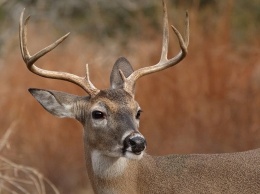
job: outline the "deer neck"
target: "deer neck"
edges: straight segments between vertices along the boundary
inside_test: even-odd
[[[92,150],[91,153],[91,165],[94,175],[102,179],[112,179],[123,175],[130,164],[128,159],[123,157],[111,157],[103,154],[99,151],[97,150]]]
[[[128,159],[124,157],[111,157],[103,154],[99,151],[91,148],[87,145],[85,145],[85,152],[86,164],[88,175],[95,193],[112,193],[110,194],[117,193],[136,193],[137,183],[138,161]],[[131,182],[131,187],[125,187],[130,184]]]

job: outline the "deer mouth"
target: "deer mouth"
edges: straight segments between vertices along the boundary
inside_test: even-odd
[[[130,154],[141,155],[143,151],[135,152],[134,152],[131,150],[127,148],[128,149],[123,148],[122,151],[124,156],[127,155],[128,152]]]

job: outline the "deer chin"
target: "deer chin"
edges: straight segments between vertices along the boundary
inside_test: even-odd
[[[128,159],[135,160],[139,160],[143,157],[144,153],[144,151],[143,151],[136,153],[135,153],[131,151],[126,150],[126,151],[123,152],[124,157]]]
[[[124,157],[128,159],[135,160],[140,160],[143,156],[145,151],[134,152],[131,147],[127,147],[129,148],[123,148],[122,151]]]
[[[143,156],[145,151],[135,152],[132,151],[131,147],[129,147],[126,149],[125,149],[120,146],[119,145],[116,149],[108,151],[103,151],[99,150],[99,154],[100,153],[105,156],[113,158],[124,158],[134,160],[140,160]]]

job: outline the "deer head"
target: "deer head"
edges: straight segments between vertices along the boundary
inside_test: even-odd
[[[146,141],[142,134],[138,130],[141,111],[139,104],[134,99],[136,81],[141,77],[148,74],[157,72],[170,67],[180,62],[186,56],[189,39],[189,32],[188,13],[186,13],[186,27],[185,36],[184,40],[178,30],[173,25],[172,28],[178,39],[181,50],[176,56],[170,59],[167,58],[169,39],[168,21],[165,2],[163,5],[164,9],[163,30],[163,40],[161,58],[159,62],[152,66],[142,68],[134,71],[131,65],[126,58],[120,57],[115,63],[110,76],[110,88],[106,90],[100,90],[95,87],[89,79],[88,65],[86,65],[86,77],[80,77],[69,73],[45,70],[40,68],[35,65],[36,61],[57,46],[68,37],[69,33],[62,37],[52,44],[30,57],[27,47],[27,32],[26,28],[29,18],[23,19],[24,11],[22,13],[20,19],[20,46],[23,59],[30,71],[38,75],[43,77],[68,81],[73,83],[79,86],[87,92],[88,96],[78,96],[62,92],[39,89],[29,89],[30,92],[45,109],[52,114],[59,117],[67,117],[76,119],[81,122],[84,127],[84,140],[88,149],[97,151],[109,157],[123,157],[131,159],[140,159],[142,156],[146,147]]]

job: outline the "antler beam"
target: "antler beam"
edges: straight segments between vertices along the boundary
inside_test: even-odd
[[[19,30],[20,46],[21,52],[23,59],[26,64],[28,69],[35,74],[46,78],[57,79],[67,81],[75,84],[79,86],[83,89],[91,96],[95,96],[99,91],[98,89],[94,87],[94,85],[90,82],[89,77],[88,65],[86,65],[86,76],[84,77],[80,77],[76,75],[64,72],[52,71],[42,69],[38,67],[34,64],[37,60],[52,50],[56,47],[68,37],[69,33],[68,33],[50,45],[44,48],[32,56],[29,53],[27,46],[27,24],[29,20],[30,16],[28,17],[24,20],[24,13],[25,9],[21,12]]]
[[[179,31],[173,26],[171,26],[178,39],[181,50],[176,56],[170,59],[167,58],[168,53],[169,37],[168,19],[167,14],[166,3],[162,0],[163,4],[163,35],[162,48],[160,61],[156,64],[152,66],[142,68],[135,71],[128,77],[126,78],[121,71],[120,73],[122,77],[125,82],[124,89],[129,92],[133,94],[134,86],[137,80],[141,77],[145,75],[160,71],[173,66],[177,64],[183,59],[184,59],[187,54],[188,50],[187,50],[189,42],[189,16],[187,11],[186,10],[186,15],[185,24],[186,28],[185,32],[184,39],[183,38]]]

